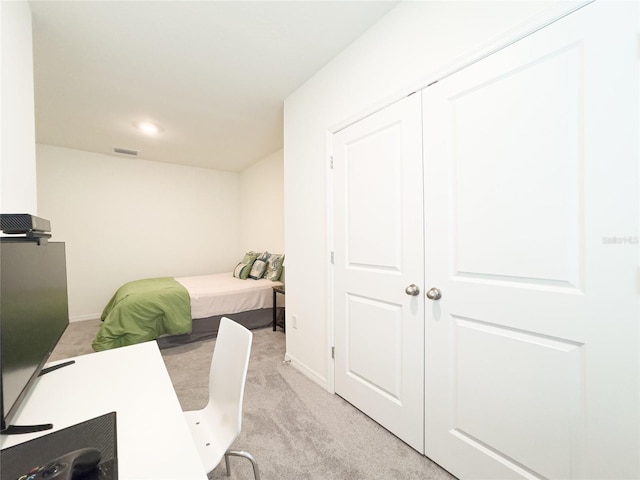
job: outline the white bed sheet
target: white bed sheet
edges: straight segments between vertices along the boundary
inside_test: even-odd
[[[264,308],[273,308],[273,292],[272,287],[282,285],[282,282],[263,279],[255,280],[250,278],[243,280],[234,277],[232,272],[225,273],[175,278],[181,284],[186,288],[189,293],[191,301],[191,315],[193,319],[236,313]]]

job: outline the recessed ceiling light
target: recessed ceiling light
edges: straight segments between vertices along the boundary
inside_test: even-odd
[[[147,134],[152,135],[157,134],[160,130],[158,126],[152,123],[148,122],[137,122],[133,124],[138,128],[138,129]]]

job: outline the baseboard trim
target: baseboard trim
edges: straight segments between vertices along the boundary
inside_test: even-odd
[[[289,362],[291,366],[292,366],[308,378],[326,390],[329,391],[327,383],[327,379],[319,375],[314,371],[310,369],[304,364],[289,354],[285,352],[285,361]]]
[[[100,313],[96,313],[92,314],[74,316],[71,316],[69,319],[70,322],[76,322],[90,320],[95,320],[100,319],[101,315]]]

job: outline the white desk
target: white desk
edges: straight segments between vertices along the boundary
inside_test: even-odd
[[[117,411],[117,439],[118,475],[120,480],[203,480],[207,478],[156,342],[146,343],[75,357],[76,363],[57,370],[40,377],[12,423],[18,425],[53,423],[53,430],[31,434],[0,436],[0,448],[4,449],[14,445],[113,411]]]

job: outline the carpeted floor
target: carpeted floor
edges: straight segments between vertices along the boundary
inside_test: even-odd
[[[386,480],[423,479],[446,480],[454,478],[425,457],[419,454],[338,396],[330,394],[283,361],[285,350],[285,337],[281,330],[274,332],[269,328],[255,330],[244,403],[243,431],[233,448],[250,451],[259,463],[263,480]],[[163,349],[162,354],[181,405],[185,410],[202,408],[206,404],[208,373],[215,340],[206,340],[189,344]],[[60,359],[92,352],[90,344],[99,326],[98,320],[71,323],[53,354],[52,359]],[[241,458],[231,457],[232,479],[252,479],[253,475],[249,462]],[[223,461],[209,476],[210,479],[227,479]]]

